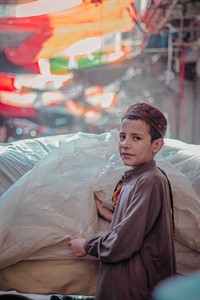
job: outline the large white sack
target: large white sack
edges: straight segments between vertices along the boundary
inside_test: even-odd
[[[165,139],[165,144],[163,148],[161,150],[158,155],[158,157],[160,156],[169,162],[179,171],[187,177],[190,181],[195,191],[200,198],[200,145],[187,144],[179,140],[171,139]]]
[[[97,214],[93,196],[94,190],[99,190],[96,186],[96,179],[102,167],[117,150],[115,132],[99,135],[86,134],[80,133],[66,138],[59,147],[55,149],[38,162],[36,166],[22,177],[4,193],[0,199],[0,267],[2,268],[21,260],[43,247],[56,244],[69,238],[83,235],[87,236],[97,232],[98,228]],[[72,254],[66,242],[66,252],[71,256]]]
[[[1,172],[0,181],[0,196],[13,184],[26,173],[34,167],[37,163],[40,160],[46,155],[52,151],[56,148],[60,146],[63,140],[66,141],[66,135],[60,135],[56,136],[44,137],[33,139],[29,139],[16,141],[9,143],[0,143],[0,168]],[[69,133],[67,136],[70,137]]]
[[[123,166],[117,150],[118,132],[114,131],[100,135],[80,133],[64,137],[59,145],[37,163],[33,169],[26,174],[5,192],[0,199],[0,268],[6,267],[23,259],[54,258],[73,258],[72,253],[66,242],[69,237],[87,236],[102,230],[99,226],[97,214],[93,198],[94,191],[106,205],[110,205],[113,191],[117,181],[127,168]],[[169,162],[173,160],[173,149],[165,152],[166,145],[157,160],[159,166],[165,170],[171,182],[174,196],[175,220],[178,241],[182,242],[185,246],[200,252],[199,240],[200,232],[200,198],[195,192],[191,183],[187,176],[182,173]],[[184,158],[180,152],[178,160],[184,164]],[[199,163],[195,169],[199,172]],[[178,152],[174,150],[174,156]],[[189,156],[195,156],[192,152]],[[107,224],[103,230],[107,230]]]

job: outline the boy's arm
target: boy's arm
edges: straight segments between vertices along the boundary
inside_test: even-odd
[[[75,256],[80,257],[82,257],[86,255],[85,249],[84,248],[84,244],[86,240],[87,239],[81,238],[77,238],[75,239],[71,239],[73,240],[69,241],[69,244]],[[103,206],[101,201],[94,195],[94,198],[95,200],[98,213],[102,218],[110,222],[111,222],[113,214],[113,212],[109,209]]]
[[[98,213],[102,218],[110,222],[111,222],[113,214],[113,212],[109,209],[105,207],[102,205],[102,201],[100,201],[94,194],[94,198],[95,200]]]

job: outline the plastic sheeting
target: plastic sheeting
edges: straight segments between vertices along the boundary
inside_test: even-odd
[[[91,135],[82,133],[72,136],[66,136],[65,141],[63,140],[60,146],[52,151],[37,163],[35,167],[23,176],[2,195],[0,201],[1,208],[0,213],[0,266],[5,267],[26,258],[27,256],[44,247],[54,245],[62,241],[67,241],[68,237],[85,236],[98,232],[98,221],[95,204],[93,200],[93,192],[101,189],[97,181],[97,177],[104,165],[109,164],[109,160],[117,150],[114,134]],[[72,253],[66,242],[66,251],[71,259]]]
[[[99,222],[93,197],[94,192],[107,205],[111,205],[111,198],[115,185],[126,168],[122,163],[117,150],[118,132],[115,130],[108,133],[98,135],[82,133],[55,137],[46,139],[44,138],[32,140],[32,149],[25,147],[25,153],[22,165],[33,159],[33,166],[29,163],[28,169],[19,174],[23,175],[3,193],[0,199],[0,268],[6,267],[25,259],[48,259],[55,258],[59,259],[74,258],[67,241],[70,237],[87,236],[100,231],[106,231],[108,222]],[[199,146],[186,144],[173,140],[166,140],[164,148],[157,157],[157,163],[167,174],[171,182],[174,199],[176,234],[176,240],[195,253],[194,260],[199,262],[195,267],[200,268],[200,196],[198,192],[199,182],[200,162]],[[86,257],[82,259],[93,259]],[[31,142],[23,141],[27,144]],[[6,156],[4,152],[4,161]]]
[[[21,177],[35,166],[36,163],[55,148],[59,146],[63,139],[66,140],[65,136],[60,135],[60,136],[45,137],[36,139],[21,140],[6,144],[0,144],[0,168],[1,172],[0,181],[0,196],[13,184]]]

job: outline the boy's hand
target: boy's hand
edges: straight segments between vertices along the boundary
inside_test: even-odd
[[[78,239],[74,239],[70,241],[69,240],[69,244],[75,256],[80,257],[85,256],[86,254],[85,249],[84,251],[84,247],[85,239],[83,238],[76,238]]]

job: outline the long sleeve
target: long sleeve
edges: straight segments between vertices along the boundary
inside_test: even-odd
[[[87,239],[85,245],[85,249],[88,254],[99,257],[100,260],[109,263],[113,263],[128,259],[133,255],[141,250],[142,245],[145,238],[151,230],[160,212],[163,189],[161,182],[155,182],[155,180],[151,178],[145,178],[145,180],[141,180],[138,185],[131,188],[125,187],[120,196],[119,202],[111,224],[111,230],[107,233],[103,235],[95,235]],[[125,211],[122,210],[125,205],[126,207]]]

